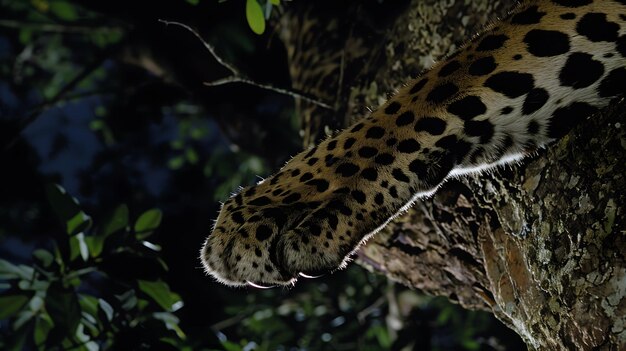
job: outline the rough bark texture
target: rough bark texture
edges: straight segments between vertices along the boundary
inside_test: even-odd
[[[565,138],[518,164],[477,176],[448,181],[432,199],[424,199],[374,237],[359,253],[359,262],[404,284],[431,294],[446,296],[468,308],[488,310],[522,336],[530,349],[553,350],[622,350],[626,348],[626,222],[623,218],[626,206],[626,104],[616,101],[612,108],[596,115],[579,125]],[[345,60],[339,64],[357,66],[352,77],[329,82],[346,100],[341,103],[332,121],[348,121],[367,114],[366,106],[380,106],[391,89],[454,50],[490,19],[503,14],[512,6],[513,1],[494,1],[414,0],[385,27],[365,35],[387,42],[380,52],[371,52],[377,64],[367,64],[362,60]],[[323,135],[329,124],[323,120],[306,124],[306,135]],[[352,37],[362,35],[357,31],[344,31],[344,37],[355,43],[368,43]],[[291,59],[291,72],[308,69],[301,61]],[[297,26],[296,15],[286,13],[283,24]],[[362,16],[352,19],[367,23],[372,20]],[[323,42],[325,33],[321,31],[317,40]],[[295,44],[285,36],[287,47]],[[316,94],[317,85],[309,93]],[[306,104],[300,108],[306,114]]]

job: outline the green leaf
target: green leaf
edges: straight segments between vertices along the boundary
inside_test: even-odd
[[[41,347],[45,346],[44,344],[48,338],[48,334],[53,327],[53,325],[51,320],[48,315],[42,314],[36,320],[34,332],[33,336],[34,340],[36,346],[40,346]],[[39,348],[42,349],[44,348]]]
[[[75,216],[80,210],[80,207],[77,200],[70,196],[63,187],[57,184],[46,184],[46,193],[49,201],[53,209],[59,218],[64,222]]]
[[[221,342],[222,345],[226,351],[241,351],[244,349],[240,345],[230,341],[226,340],[225,340]]]
[[[159,245],[152,243],[148,241],[143,241],[140,243],[146,247],[154,251],[159,252],[162,250],[162,247]]]
[[[280,0],[270,0],[270,3],[273,5],[280,5]]]
[[[91,315],[96,315],[98,310],[98,301],[99,299],[93,296],[84,294],[80,294],[79,297],[79,303],[82,311]]]
[[[137,298],[137,308],[141,311],[145,310],[145,309],[152,303],[147,300],[139,298],[138,300]]]
[[[81,210],[66,222],[67,233],[70,235],[74,235],[77,233],[82,232],[90,228],[92,224],[92,219]]]
[[[84,294],[79,294],[79,302],[82,312],[82,322],[89,331],[92,337],[97,337],[101,332],[105,332],[102,327],[102,323],[105,319],[102,312],[99,309],[99,299],[93,296]]]
[[[480,344],[477,341],[473,340],[464,340],[462,344],[465,349],[468,350],[477,350],[480,348]]]
[[[23,308],[29,301],[31,297],[27,295],[23,294],[16,294],[14,295],[10,295],[0,296],[0,320],[5,319],[11,317]]]
[[[116,298],[120,301],[122,309],[129,311],[137,306],[138,301],[134,290],[131,289],[124,293],[119,295],[115,295]]]
[[[179,295],[170,291],[168,284],[162,281],[157,281],[153,282],[149,281],[139,280],[138,283],[139,288],[156,302],[164,309],[167,311],[172,312],[182,307],[183,303]]]
[[[128,224],[129,214],[128,206],[125,204],[121,204],[105,216],[102,222],[102,225],[96,236],[86,238],[86,242],[90,250],[92,257],[97,257],[101,254],[104,244],[105,239],[110,235],[127,227]]]
[[[183,148],[184,146],[184,141],[179,139],[177,139],[170,142],[170,146],[174,149],[179,150]]]
[[[79,256],[86,262],[89,257],[89,248],[87,244],[86,239],[82,232],[70,238],[70,260],[73,260]]]
[[[191,164],[195,164],[197,163],[199,158],[196,152],[192,148],[188,148],[185,150],[185,154],[187,161]]]
[[[192,139],[197,140],[201,139],[205,137],[209,134],[207,129],[205,128],[194,128],[190,130],[190,136]]]
[[[77,328],[75,334],[76,340],[80,341],[81,347],[76,350],[83,351],[81,350],[90,351],[96,351],[100,349],[96,342],[90,340],[90,336],[84,332],[85,326],[84,324],[80,323]],[[72,348],[75,349],[77,348]]]
[[[33,31],[31,29],[27,28],[22,28],[19,33],[19,39],[20,43],[24,44],[24,45],[28,44],[32,42]]]
[[[250,27],[254,33],[259,34],[263,34],[265,30],[265,20],[262,8],[260,4],[259,4],[257,0],[247,0],[246,5],[246,18]]]
[[[66,227],[68,234],[73,235],[79,232],[88,229],[92,223],[91,217],[84,213],[81,209],[77,199],[69,195],[63,187],[57,184],[46,184],[46,191],[49,202],[57,216]]]
[[[86,244],[91,257],[97,257],[101,254],[103,247],[104,242],[104,238],[99,236],[88,236],[84,238],[85,245]]]
[[[181,168],[184,164],[185,160],[183,157],[179,156],[173,158],[168,161],[168,167],[173,170],[176,170]]]
[[[114,312],[113,308],[109,303],[102,299],[98,299],[98,304],[99,308],[103,311],[108,321],[111,321],[113,318]]]
[[[76,20],[78,16],[77,15],[76,10],[74,6],[66,2],[58,1],[49,2],[51,12],[61,19],[65,20],[70,21]]]
[[[0,258],[0,279],[11,279],[20,278],[26,280],[31,280],[35,270],[31,267],[23,265],[15,265],[10,262]]]
[[[104,48],[110,45],[118,42],[122,39],[123,35],[122,31],[117,29],[107,29],[109,30],[94,31],[89,34],[90,39],[96,46],[100,48]],[[98,73],[97,71],[93,73],[94,79]],[[91,83],[90,81],[86,83]]]
[[[29,309],[36,312],[41,310],[44,304],[44,302],[43,297],[46,295],[40,294],[35,294],[31,299],[29,302]],[[46,284],[46,288],[48,285],[50,284]]]
[[[98,105],[94,110],[94,114],[97,116],[102,117],[106,115],[107,113],[107,109],[106,107],[102,105]],[[102,120],[94,120],[91,122],[95,122],[98,121],[101,123],[100,127],[104,126],[105,124],[106,123]]]
[[[440,310],[439,314],[436,320],[436,325],[441,326],[446,324],[450,320],[454,313],[454,309],[449,307]]]
[[[386,349],[390,348],[392,344],[392,341],[386,328],[382,327],[381,327],[377,329],[376,335],[379,345]]]
[[[101,120],[94,120],[89,123],[89,128],[94,131],[96,131],[100,130],[104,128],[104,122]]]
[[[26,324],[31,321],[31,319],[35,317],[35,312],[32,311],[27,309],[22,309],[17,315],[14,321],[12,326],[14,330],[22,328]]]
[[[48,251],[44,249],[36,249],[32,254],[44,267],[48,267],[52,264],[54,260],[54,256]]]
[[[53,322],[56,327],[61,329],[66,335],[72,335],[75,333],[81,318],[81,308],[76,294],[74,290],[63,287],[61,283],[53,283],[48,288],[45,300],[45,307]]]
[[[18,287],[22,290],[45,291],[48,287],[50,283],[49,280],[29,279],[23,279],[18,282]]]
[[[161,222],[162,218],[162,214],[161,210],[155,208],[146,211],[138,217],[134,225],[134,230],[138,239],[140,240],[145,238],[149,236],[154,230],[158,228]]]
[[[124,228],[128,225],[129,216],[129,212],[127,204],[120,204],[115,210],[105,217],[102,228],[99,234],[106,237]]]
[[[179,338],[184,339],[186,336],[182,330],[179,326],[180,319],[171,313],[165,312],[155,312],[153,314],[154,318],[163,321],[167,329],[175,332]]]

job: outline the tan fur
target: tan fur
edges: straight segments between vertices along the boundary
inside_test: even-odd
[[[478,171],[517,159],[557,138],[574,125],[563,117],[582,118],[607,105],[614,96],[623,93],[624,84],[608,78],[621,77],[626,66],[626,6],[618,1],[598,0],[581,7],[565,7],[546,0],[528,2],[518,7],[511,16],[491,26],[449,58],[408,83],[382,107],[337,135],[296,156],[275,175],[229,199],[223,206],[212,234],[207,238],[201,257],[207,272],[223,283],[230,285],[258,284],[281,285],[293,284],[301,272],[331,271],[345,265],[350,254],[371,235],[409,206],[416,198],[430,194],[449,176]],[[551,31],[552,35],[566,39],[542,46],[544,35],[532,36],[532,30]],[[597,30],[607,24],[607,31],[598,35],[612,40],[597,40],[585,34],[587,29]],[[411,92],[422,79],[428,80],[416,93]],[[438,87],[446,85],[452,93],[439,93]],[[511,23],[532,21],[534,13],[540,18],[539,23]],[[602,67],[595,76],[585,70]],[[451,68],[448,76],[442,73],[445,67]],[[559,43],[568,49],[559,53]],[[617,25],[617,38],[611,35]],[[493,60],[495,67],[483,63]],[[490,69],[487,74],[475,74]]]

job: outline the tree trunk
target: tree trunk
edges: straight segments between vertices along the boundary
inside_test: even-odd
[[[626,220],[626,134],[625,103],[616,101],[611,108],[581,123],[565,138],[518,164],[475,176],[448,181],[433,198],[418,201],[413,208],[390,224],[358,253],[358,262],[397,281],[430,294],[445,296],[468,308],[488,310],[520,335],[531,349],[626,350]],[[333,104],[336,111],[319,111],[301,101],[297,107],[307,123],[303,126],[306,146],[338,127],[367,114],[367,106],[378,107],[393,88],[454,50],[489,20],[506,13],[514,1],[493,1],[416,0],[404,3],[386,1],[378,7],[352,3],[325,13],[325,2],[296,2],[281,19],[283,39],[288,49],[294,86]],[[304,47],[301,42],[303,23],[318,23],[321,28],[307,30],[314,35]],[[321,85],[304,72],[312,67],[331,76]],[[302,59],[303,49],[320,48],[315,57]],[[333,66],[326,73],[320,65]]]

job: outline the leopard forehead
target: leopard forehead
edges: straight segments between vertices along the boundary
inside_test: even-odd
[[[277,173],[254,186],[242,190],[223,205],[212,234],[208,238],[201,254],[206,270],[220,281],[232,285],[251,283],[291,285],[301,272],[332,270],[344,266],[350,256],[367,238],[408,207],[416,198],[432,194],[448,176],[475,172],[517,159],[563,135],[579,120],[593,113],[626,90],[626,5],[617,1],[529,1],[472,40],[456,53],[404,87],[381,107],[342,132],[297,155]]]

